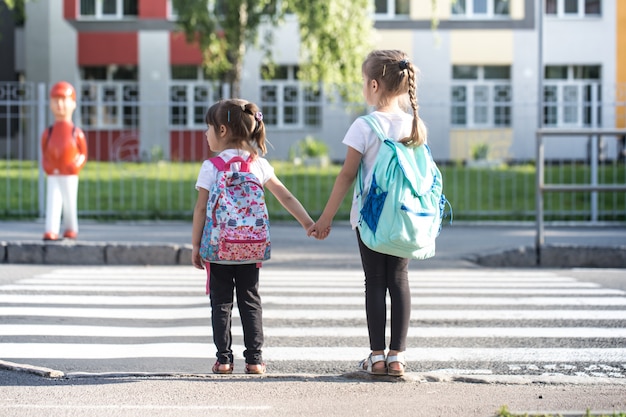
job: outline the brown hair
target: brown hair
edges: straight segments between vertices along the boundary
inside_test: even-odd
[[[407,55],[403,52],[399,50],[375,50],[368,54],[362,65],[362,71],[367,80],[376,80],[382,88],[382,93],[381,100],[386,100],[390,97],[400,96],[408,93],[408,97],[413,114],[413,122],[410,136],[401,139],[400,141],[408,146],[419,146],[426,142],[426,129],[418,114],[417,91],[417,83],[416,79],[419,70],[410,62]]]
[[[222,125],[226,126],[229,133],[228,141],[237,149],[243,149],[249,151],[253,156],[258,154],[265,155],[267,151],[265,126],[263,122],[263,116],[259,108],[256,104],[240,99],[229,99],[219,101],[210,107],[207,112],[205,118],[206,123],[217,128]]]

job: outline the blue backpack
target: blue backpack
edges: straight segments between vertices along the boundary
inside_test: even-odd
[[[410,259],[426,259],[435,256],[435,241],[440,232],[445,208],[449,204],[443,193],[443,183],[441,173],[433,159],[429,148],[426,144],[416,147],[408,147],[387,137],[383,132],[377,120],[371,115],[362,116],[380,139],[382,143],[373,167],[371,181],[366,195],[363,194],[362,166],[358,170],[358,195],[361,215],[358,225],[361,240],[369,248],[378,252]]]

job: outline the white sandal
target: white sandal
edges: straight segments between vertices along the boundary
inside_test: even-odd
[[[387,369],[386,364],[383,369],[374,369],[373,365],[380,362],[385,362],[385,355],[383,354],[374,355],[370,353],[370,355],[359,363],[359,369],[370,374],[375,375],[387,375]]]
[[[395,355],[391,356],[387,356],[386,361],[387,370],[387,374],[391,376],[403,376],[405,372],[406,363],[405,358],[405,352],[399,352]],[[398,363],[401,365],[401,369],[392,369],[389,365],[392,363]]]

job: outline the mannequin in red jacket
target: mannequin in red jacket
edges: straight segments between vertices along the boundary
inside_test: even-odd
[[[73,124],[72,116],[76,106],[76,93],[71,84],[62,81],[55,84],[50,91],[50,108],[54,116],[54,123],[41,135],[42,161],[43,169],[47,175],[47,184],[44,240],[58,240],[60,236],[61,216],[63,219],[63,238],[76,240],[78,233],[77,205],[78,175],[85,164],[87,159],[87,147],[84,132]]]

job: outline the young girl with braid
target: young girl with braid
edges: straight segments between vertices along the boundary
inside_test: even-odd
[[[373,251],[362,243],[356,226],[360,217],[356,186],[349,220],[356,231],[365,278],[365,304],[371,354],[358,365],[360,370],[376,375],[403,376],[406,365],[404,355],[411,311],[411,297],[408,279],[408,268],[409,260]],[[377,50],[370,53],[362,64],[363,92],[366,103],[376,109],[371,114],[377,119],[387,137],[394,138],[408,146],[418,146],[426,142],[426,130],[418,115],[416,80],[417,69],[409,60],[404,52],[397,50]],[[335,183],[328,201],[322,214],[314,226],[307,232],[322,240],[329,235],[332,221],[341,203],[353,183],[361,164],[364,184],[368,183],[374,163],[382,142],[364,119],[357,118],[346,133],[343,142],[348,147],[344,163]],[[388,353],[385,357],[386,343],[385,337],[386,319],[386,294],[388,290],[391,301],[391,336]],[[413,114],[406,113],[410,106]]]

